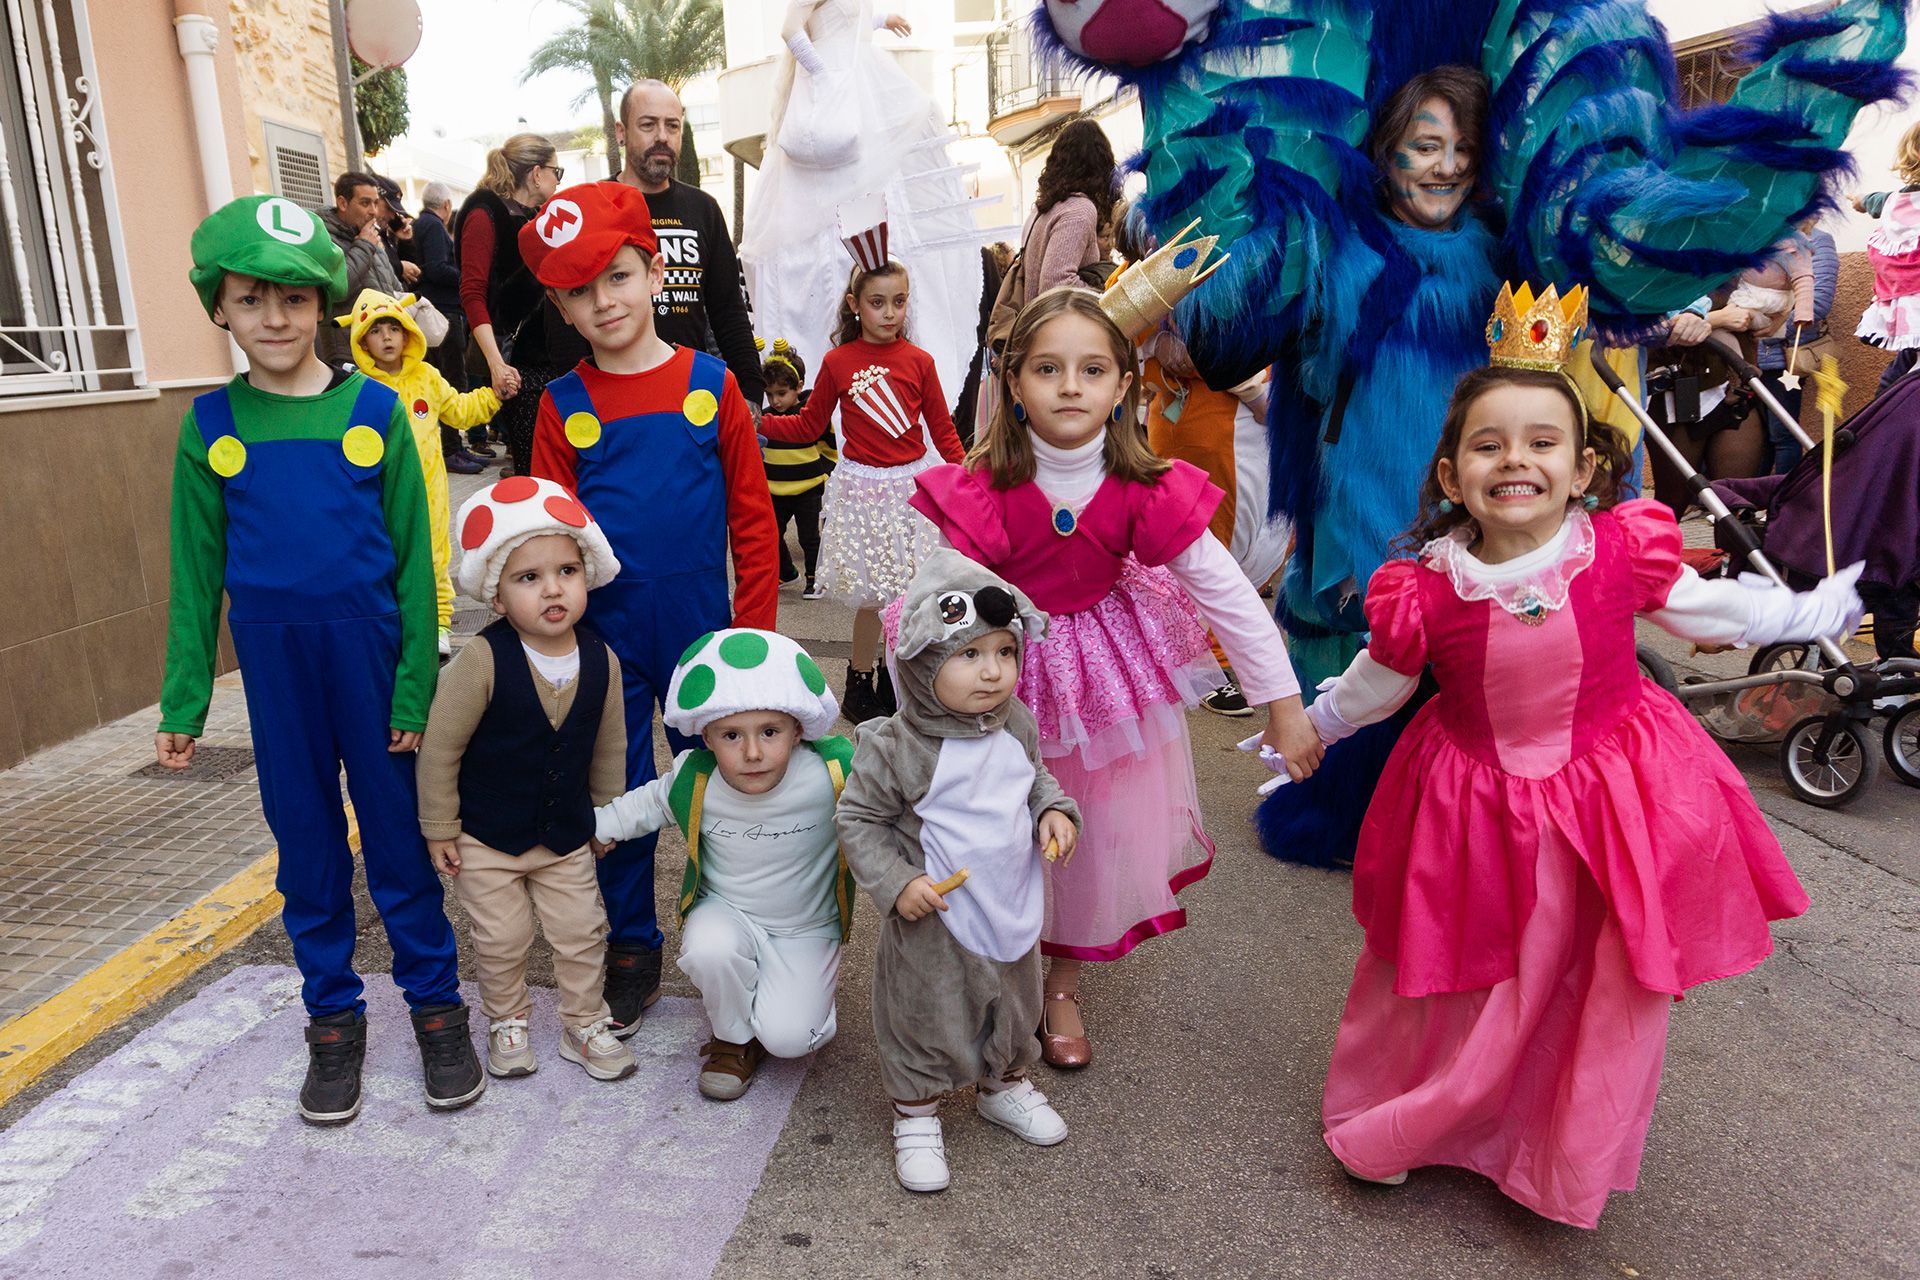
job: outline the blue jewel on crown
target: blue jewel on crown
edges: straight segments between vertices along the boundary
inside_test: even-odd
[[[1056,506],[1053,511],[1051,522],[1053,530],[1061,536],[1069,536],[1077,531],[1077,518],[1072,510],[1064,506]]]

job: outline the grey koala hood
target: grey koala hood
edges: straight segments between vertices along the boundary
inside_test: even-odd
[[[943,663],[954,653],[985,634],[1004,629],[1013,634],[1020,662],[1025,662],[1027,644],[1045,637],[1048,619],[1022,591],[954,549],[944,547],[923,560],[906,593],[896,643],[888,658],[902,719],[919,734],[944,738],[979,736],[1004,726],[1013,699],[983,717],[949,711],[934,695],[934,679]]]

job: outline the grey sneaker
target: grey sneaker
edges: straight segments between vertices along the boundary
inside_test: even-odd
[[[487,1070],[495,1077],[514,1077],[530,1075],[538,1069],[531,1043],[527,1020],[523,1018],[506,1018],[490,1023],[487,1054]]]
[[[605,1081],[617,1080],[634,1073],[638,1067],[631,1050],[613,1034],[611,1019],[603,1019],[584,1028],[564,1028],[560,1051],[562,1057],[581,1066],[594,1079]]]

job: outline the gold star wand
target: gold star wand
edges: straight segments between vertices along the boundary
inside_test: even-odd
[[[1823,355],[1813,376],[1817,405],[1823,419],[1824,437],[1822,448],[1822,492],[1826,558],[1829,577],[1836,571],[1832,519],[1831,488],[1836,422],[1840,414],[1847,385],[1839,374],[1837,362],[1832,355]]]

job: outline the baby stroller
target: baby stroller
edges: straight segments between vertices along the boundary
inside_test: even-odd
[[[1756,651],[1743,678],[1676,680],[1670,666],[1649,650],[1640,651],[1642,671],[1682,700],[1719,737],[1748,742],[1778,741],[1781,770],[1789,789],[1804,802],[1823,807],[1844,805],[1859,796],[1875,779],[1882,754],[1870,739],[1875,715],[1887,716],[1882,743],[1889,766],[1902,783],[1920,788],[1920,699],[1920,662],[1896,658],[1868,666],[1853,662],[1833,636],[1812,643],[1775,644]],[[1649,441],[1686,475],[1686,483],[1714,523],[1716,544],[1728,554],[1728,572],[1746,564],[1774,584],[1807,586],[1826,571],[1821,449],[1766,389],[1756,368],[1723,345],[1722,351],[1763,405],[1799,439],[1808,452],[1785,476],[1713,483],[1698,474],[1599,357],[1595,368],[1640,420]],[[1836,562],[1867,561],[1866,579],[1890,585],[1913,581],[1920,568],[1920,377],[1902,381],[1834,432],[1834,489],[1864,497],[1834,529]]]

